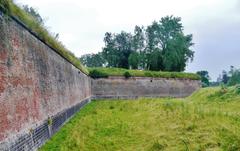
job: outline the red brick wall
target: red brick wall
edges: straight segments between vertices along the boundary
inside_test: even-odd
[[[19,24],[12,20],[7,21],[0,17],[0,142],[17,134],[23,131],[27,131],[33,126],[40,123],[48,118],[48,116],[54,115],[59,112],[78,103],[83,99],[91,96],[90,82],[90,78],[81,72],[71,64],[31,34]]]

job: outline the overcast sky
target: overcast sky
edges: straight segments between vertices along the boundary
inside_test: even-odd
[[[41,15],[45,18],[46,24],[52,32],[59,33],[60,37],[59,38],[65,46],[79,57],[83,54],[90,53],[95,53],[101,50],[104,44],[103,39],[105,32],[119,32],[122,30],[132,32],[135,25],[149,25],[155,20],[160,20],[160,18],[168,15],[181,16],[186,35],[192,32],[195,45],[193,49],[195,52],[194,62],[188,64],[186,71],[191,72],[195,72],[199,70],[208,70],[213,80],[216,79],[223,69],[229,69],[230,65],[240,68],[240,0],[117,0],[119,1],[113,0],[14,0],[19,4],[27,4],[37,9]]]

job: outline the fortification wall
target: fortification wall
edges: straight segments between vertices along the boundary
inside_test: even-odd
[[[24,140],[26,144],[24,149],[34,146],[39,146],[44,142],[45,138],[49,137],[54,132],[85,103],[87,102],[91,95],[91,79],[80,71],[43,42],[31,33],[20,23],[11,19],[7,19],[0,13],[0,150],[6,149],[15,150],[21,150],[21,144],[23,141],[17,141],[20,139]],[[52,117],[50,128],[48,117]],[[52,130],[47,131],[48,127]]]
[[[133,77],[126,79],[128,78],[122,77],[111,77],[107,78],[103,78],[92,80],[92,92],[94,97],[97,98],[127,98],[150,97],[185,97],[191,95],[193,92],[201,87],[201,84],[199,80],[180,79],[176,79],[170,78],[172,79],[161,78],[139,77]]]
[[[132,77],[128,79],[124,77],[110,77],[106,79],[92,79],[80,71],[34,34],[20,22],[10,17],[7,20],[0,11],[0,150],[33,150],[39,147],[48,139],[70,118],[85,104],[90,101],[92,95],[96,98],[126,98],[149,97],[184,97],[189,95],[200,87],[200,82],[196,80],[182,79],[166,79],[160,78]]]

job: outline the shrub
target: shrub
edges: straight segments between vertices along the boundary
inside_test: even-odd
[[[48,118],[47,122],[49,126],[52,125],[53,122],[51,117],[48,117]]]
[[[131,78],[131,75],[127,70],[124,74],[124,76],[127,80],[130,76]]]
[[[111,105],[109,108],[110,109],[114,109],[115,107]]]
[[[106,78],[109,76],[107,74],[100,72],[99,71],[94,69],[95,70],[91,70],[89,73],[89,77],[90,76],[95,79],[100,78]]]

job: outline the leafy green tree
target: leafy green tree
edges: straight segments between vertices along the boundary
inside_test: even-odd
[[[145,44],[145,32],[144,34],[145,30],[144,27],[135,26],[133,38],[132,43],[133,51],[136,52],[134,55],[135,56],[136,56],[136,53],[138,54],[138,57],[135,57],[134,57],[136,61],[136,58],[138,58],[138,65],[135,65],[142,69],[145,69],[146,62],[145,64],[146,59]]]
[[[194,53],[188,48],[192,46],[191,40],[192,42],[192,35],[189,35],[185,36],[182,34],[176,34],[175,37],[170,40],[169,41],[166,48],[165,52],[163,52],[163,62],[164,70],[169,71],[184,71],[186,66],[186,64],[189,59],[192,60],[193,58]]]
[[[129,57],[128,59],[129,65],[131,69],[138,69],[139,61],[139,54],[136,52],[132,52]]]
[[[119,67],[120,58],[121,56],[120,57],[120,52],[116,49],[115,42],[115,35],[111,33],[108,32],[106,33],[105,34],[104,40],[105,46],[103,49],[103,53],[102,51],[103,58],[107,61],[107,66],[110,67]]]
[[[154,21],[152,25],[148,26],[146,30],[146,46],[145,50],[146,62],[146,69],[149,70],[163,70],[162,61],[162,52],[160,47],[159,47],[157,35],[156,34],[158,30],[158,26],[157,22]]]
[[[227,84],[229,80],[230,77],[229,77],[227,72],[224,70],[222,72],[222,83]]]
[[[43,24],[44,24],[44,20],[43,19],[36,9],[34,9],[34,8],[27,5],[23,5],[23,9],[35,19],[38,23]]]
[[[115,67],[128,68],[129,66],[128,61],[129,55],[133,52],[132,47],[132,35],[123,31],[119,34],[106,33],[104,38],[105,46],[103,49],[103,55],[106,60],[107,60],[109,68],[110,67]]]
[[[123,31],[119,34],[116,34],[115,37],[115,43],[117,51],[120,53],[120,58],[119,67],[124,68],[128,68],[129,66],[128,59],[131,53],[133,52],[132,47],[132,37],[131,33],[127,33]]]
[[[199,71],[195,74],[197,74],[201,77],[202,87],[206,87],[210,85],[210,81],[209,83],[210,77],[208,71]]]
[[[194,52],[190,49],[193,45],[192,38],[192,34],[186,35],[183,32],[183,28],[180,17],[167,16],[162,18],[159,22],[154,21],[151,25],[147,26],[146,31],[144,27],[136,26],[135,27],[133,35],[129,33],[123,31],[118,34],[106,33],[104,38],[105,46],[103,49],[103,56],[107,62],[107,66],[111,67],[132,68],[138,68],[147,70],[178,71],[183,71],[186,66],[188,61],[192,61],[194,56]]]
[[[183,31],[183,27],[181,23],[181,18],[177,17],[169,16],[167,16],[162,18],[159,22],[154,21],[146,30],[147,34],[147,54],[151,54],[154,49],[154,53],[158,52],[158,58],[162,60],[158,60],[158,66],[152,70],[159,70],[157,69],[168,71],[182,71],[186,68],[186,63],[190,60],[192,61],[194,56],[194,52],[191,50],[191,46],[193,46],[192,39],[192,35],[184,35]],[[155,61],[150,61],[153,59],[157,59],[150,56],[152,55],[148,55],[148,64],[149,67],[154,66],[150,64],[149,63],[153,62],[157,62]]]
[[[141,52],[139,51],[144,51],[145,36],[144,35],[144,27],[135,26],[133,38],[132,42],[132,46],[134,50],[134,51]]]
[[[231,71],[230,69],[231,76],[228,81],[228,85],[231,86],[233,86],[237,84],[240,84],[240,70],[239,69],[235,69],[233,67]]]
[[[229,72],[230,76],[232,76],[236,70],[234,66],[230,66],[230,71]]]
[[[158,71],[163,69],[162,64],[162,59],[163,61],[162,56],[162,55],[159,49],[157,48],[153,50],[152,51],[152,52],[147,55],[149,59],[147,60],[149,60],[148,65],[148,69],[151,70]]]
[[[102,57],[102,53],[100,52],[101,53],[93,54],[86,54],[82,56],[81,56],[80,60],[85,66],[90,67],[102,67],[106,62],[104,58]]]

